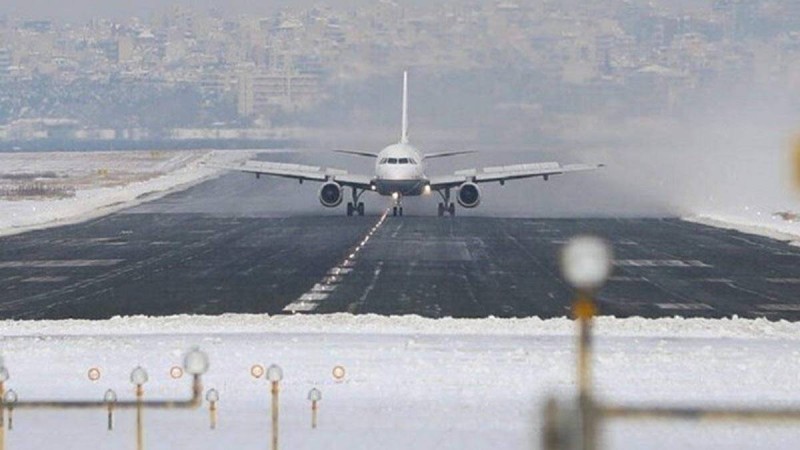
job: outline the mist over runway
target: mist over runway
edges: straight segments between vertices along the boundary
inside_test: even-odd
[[[592,233],[608,238],[615,246],[617,262],[616,272],[598,299],[602,314],[625,316],[765,317],[800,321],[800,302],[796,295],[800,282],[795,268],[800,265],[800,249],[778,241],[671,219],[589,218],[510,218],[483,216],[434,217],[435,199],[423,199],[409,207],[410,216],[381,218],[386,199],[369,197],[366,217],[345,217],[340,208],[327,210],[318,205],[315,184],[278,180],[259,180],[239,174],[226,174],[182,192],[96,220],[3,238],[0,262],[0,318],[96,319],[135,314],[151,315],[245,313],[335,313],[417,314],[430,317],[555,317],[567,315],[572,293],[559,276],[557,257],[559,247],[573,234]],[[575,179],[562,178],[557,182],[566,186]]]

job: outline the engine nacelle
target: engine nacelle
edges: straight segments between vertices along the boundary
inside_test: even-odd
[[[343,192],[342,188],[338,183],[332,182],[328,182],[323,184],[319,192],[319,200],[323,206],[331,208],[339,206],[343,200]]]
[[[457,200],[460,205],[465,208],[472,208],[477,207],[480,203],[480,191],[476,183],[468,182],[461,185],[458,192]]]

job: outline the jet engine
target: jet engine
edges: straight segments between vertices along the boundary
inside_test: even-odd
[[[323,184],[319,192],[319,200],[323,206],[331,208],[336,207],[342,203],[343,197],[342,187],[338,183],[332,182],[328,182]]]
[[[477,185],[471,182],[468,182],[460,185],[457,197],[458,203],[465,208],[473,208],[478,206],[480,202],[480,191]]]

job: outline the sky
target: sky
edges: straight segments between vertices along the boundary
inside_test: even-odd
[[[0,0],[0,15],[33,19],[56,19],[72,21],[82,21],[94,18],[121,18],[135,15],[144,16],[176,6],[182,6],[202,9],[219,8],[231,15],[246,13],[256,14],[261,13],[266,14],[277,9],[292,7],[305,7],[320,4],[349,10],[355,6],[369,3],[369,0],[339,0],[322,3],[316,0],[109,0],[73,0],[61,2],[54,2],[50,0]],[[712,2],[703,0],[634,0],[634,3],[639,2],[655,3],[662,7],[681,10],[705,8]],[[429,5],[432,1],[418,0],[402,0],[401,4]]]
[[[71,0],[67,2],[54,2],[50,0],[0,0],[0,14],[16,17],[24,17],[34,19],[43,18],[67,20],[87,20],[94,17],[112,18],[127,17],[134,15],[145,16],[151,13],[165,10],[174,6],[181,6],[201,9],[218,8],[223,9],[233,15],[240,13],[265,13],[290,6],[299,7],[314,5],[314,0],[148,0]],[[364,0],[338,0],[336,4],[346,8],[364,2]]]

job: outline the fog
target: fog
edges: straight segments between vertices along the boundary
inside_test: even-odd
[[[412,70],[410,90],[411,141],[426,153],[450,150],[478,150],[477,154],[429,161],[429,174],[445,174],[457,169],[543,161],[558,161],[565,164],[582,162],[607,164],[602,170],[556,176],[546,182],[539,178],[482,186],[483,201],[479,207],[461,214],[551,217],[668,217],[721,214],[769,217],[777,211],[798,209],[798,196],[792,189],[790,152],[800,127],[800,107],[795,98],[773,89],[720,85],[698,97],[686,100],[691,106],[671,117],[577,117],[572,128],[559,133],[557,138],[545,135],[531,117],[500,114],[492,105],[500,104],[515,92],[502,93],[507,80],[500,76],[469,77],[456,73],[445,89],[440,85],[449,75]],[[325,139],[309,141],[308,148],[351,148],[375,152],[399,138],[400,98],[400,76],[385,76],[342,89],[347,105],[334,102],[332,109],[312,119],[330,130]],[[315,153],[314,158],[334,167],[352,167],[362,171],[372,171],[371,161],[345,156]],[[430,213],[439,199],[407,200],[410,213]]]

